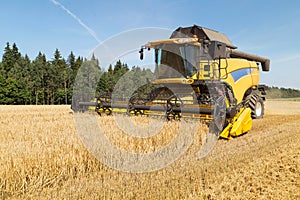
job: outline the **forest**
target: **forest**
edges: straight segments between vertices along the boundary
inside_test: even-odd
[[[95,96],[105,92],[111,92],[114,90],[125,91],[126,94],[132,92],[130,88],[145,85],[147,81],[154,78],[153,72],[148,69],[142,69],[137,66],[129,66],[119,60],[113,65],[108,66],[99,66],[99,62],[93,54],[89,60],[80,56],[75,56],[72,50],[67,58],[63,58],[59,50],[56,48],[52,59],[48,60],[43,52],[39,52],[34,60],[30,60],[27,54],[23,55],[20,52],[15,42],[11,46],[8,42],[5,47],[0,65],[0,104],[9,105],[25,105],[34,104],[38,105],[71,104],[73,92],[74,85],[76,82],[75,88],[82,90]],[[270,87],[266,86],[267,94],[267,98],[291,98],[300,97],[300,90],[274,87]],[[120,84],[116,84],[121,77],[125,80]],[[81,73],[77,72],[81,69]]]
[[[266,86],[265,91],[266,89],[267,94],[267,98],[272,99],[290,98],[299,98],[300,96],[300,90],[289,88],[278,87],[272,86],[273,87]]]
[[[80,56],[75,56],[72,51],[67,58],[63,58],[59,50],[55,49],[52,60],[47,60],[45,54],[39,52],[34,60],[30,60],[27,54],[22,55],[15,43],[11,45],[7,42],[0,64],[0,104],[13,105],[27,105],[31,104],[42,105],[67,104],[71,104],[72,100],[73,90],[77,74],[79,69],[88,69],[88,75],[86,71],[79,74],[84,77],[78,78],[77,84],[84,84],[80,88],[92,89],[97,89],[96,93],[91,91],[96,95],[102,92],[112,92],[119,78],[129,71],[131,72],[127,78],[132,80],[126,80],[126,88],[138,84],[136,81],[144,80],[152,75],[151,71],[134,66],[129,69],[128,65],[119,60],[113,65],[108,66],[108,70],[101,69],[97,60],[94,55],[88,60]],[[97,80],[92,81],[97,84],[94,88],[90,82],[91,76]],[[133,77],[140,77],[138,80]],[[93,73],[89,72],[94,69]]]

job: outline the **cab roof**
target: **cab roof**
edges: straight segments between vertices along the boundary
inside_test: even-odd
[[[232,43],[226,35],[217,31],[202,27],[197,25],[192,25],[194,26],[186,27],[180,27],[175,30],[172,34],[170,38],[171,39],[176,38],[180,38],[193,37],[195,34],[199,40],[200,39],[212,41],[218,41],[226,44],[227,47],[232,49],[236,49],[237,47],[232,44]]]

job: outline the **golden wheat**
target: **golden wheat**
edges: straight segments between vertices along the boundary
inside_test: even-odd
[[[74,118],[69,106],[0,106],[0,198],[29,199],[167,199],[254,199],[258,198],[279,199],[300,199],[300,132],[298,128],[300,116],[295,114],[287,116],[281,115],[266,115],[265,119],[254,121],[252,132],[230,141],[220,140],[209,156],[200,160],[196,156],[201,144],[201,138],[206,131],[206,127],[200,126],[194,139],[192,146],[175,162],[160,170],[148,173],[128,173],[115,170],[108,167],[97,160],[91,153],[87,151],[76,129]],[[133,138],[123,133],[111,116],[98,119],[98,124],[105,130],[109,139],[116,145],[130,152],[154,152],[166,145],[178,134],[176,122],[172,124],[168,123],[164,125],[161,133],[147,138]],[[140,126],[146,126],[150,123],[148,118],[132,118]],[[267,109],[272,109],[270,105]]]

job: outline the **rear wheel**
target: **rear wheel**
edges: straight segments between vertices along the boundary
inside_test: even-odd
[[[247,106],[251,109],[251,117],[254,119],[258,119],[263,118],[264,114],[264,102],[262,98],[259,95],[255,94],[251,94],[248,98],[247,102]]]

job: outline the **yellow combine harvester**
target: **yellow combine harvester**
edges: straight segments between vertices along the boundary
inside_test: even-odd
[[[114,102],[109,99],[112,97],[100,96],[95,103],[80,102],[79,105],[84,106],[96,105],[96,111],[100,114],[104,112],[109,115],[114,111],[121,112],[125,110],[128,114],[144,114],[149,115],[163,113],[167,119],[178,119],[182,117],[201,119],[210,122],[210,132],[215,133],[224,138],[229,138],[240,135],[249,131],[252,126],[252,119],[257,118],[262,118],[264,114],[264,108],[265,92],[263,87],[259,85],[260,67],[262,71],[269,71],[270,60],[269,59],[236,50],[237,49],[224,34],[195,25],[191,27],[179,28],[175,30],[169,39],[149,42],[140,49],[140,58],[143,59],[144,55],[144,50],[154,49],[156,69],[155,70],[156,79],[149,83],[155,87],[147,94],[147,98],[141,98],[135,94],[130,98],[128,102]]]

